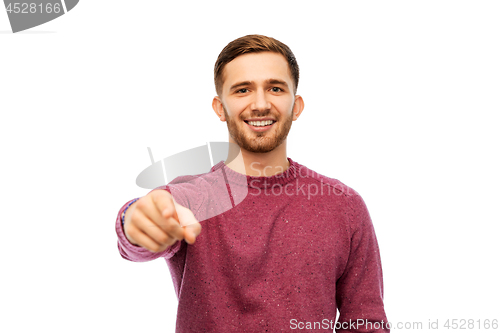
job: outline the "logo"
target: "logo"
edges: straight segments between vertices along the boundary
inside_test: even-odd
[[[195,202],[201,203],[196,209],[195,215],[199,222],[221,214],[233,208],[243,201],[248,194],[247,176],[233,171],[229,176],[223,167],[210,172],[213,166],[227,159],[228,163],[241,156],[239,145],[227,142],[210,142],[205,145],[193,148],[165,158],[158,161],[154,160],[151,149],[148,147],[151,162],[150,166],[146,168],[137,176],[136,183],[139,187],[147,189],[154,189],[168,184],[170,192],[178,203]]]
[[[13,33],[29,29],[40,25],[55,19],[65,14],[74,8],[80,0],[16,0],[4,0],[4,2],[10,23]]]

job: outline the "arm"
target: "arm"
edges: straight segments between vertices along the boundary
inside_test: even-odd
[[[337,304],[340,314],[338,327],[343,327],[336,332],[391,332],[386,325],[387,321],[383,301],[383,283],[382,268],[378,244],[372,222],[363,199],[357,193],[348,197],[351,215],[351,241],[349,258],[344,272],[337,282],[336,293]],[[355,323],[354,327],[348,324]]]

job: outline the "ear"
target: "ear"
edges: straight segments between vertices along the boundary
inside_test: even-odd
[[[301,96],[300,95],[296,95],[295,97],[295,101],[294,106],[292,111],[293,113],[293,121],[297,120],[304,108],[304,102]]]
[[[212,103],[212,107],[214,111],[217,115],[221,121],[225,122],[226,121],[222,103],[221,99],[217,96],[215,96]]]

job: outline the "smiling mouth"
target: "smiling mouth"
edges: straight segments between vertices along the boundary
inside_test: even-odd
[[[251,126],[256,127],[266,127],[275,123],[275,121],[273,120],[266,120],[262,121],[244,121]]]

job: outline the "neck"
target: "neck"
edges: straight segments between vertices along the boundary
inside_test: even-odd
[[[230,146],[228,157],[225,163],[227,167],[239,173],[256,177],[269,177],[283,172],[287,170],[290,164],[287,158],[286,149],[286,139],[282,144],[271,151],[266,153],[255,153],[240,148],[235,144]]]

